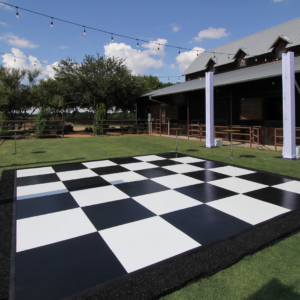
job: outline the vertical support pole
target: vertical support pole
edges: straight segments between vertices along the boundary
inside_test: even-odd
[[[189,100],[187,100],[187,129],[188,141],[189,139]]]
[[[168,137],[170,134],[170,120],[168,120]]]
[[[291,159],[295,159],[296,157],[295,119],[295,84],[294,61],[294,52],[282,53],[282,64],[283,96],[283,158]]]
[[[232,111],[232,103],[233,99],[232,90],[230,90],[230,128],[232,128],[232,114],[233,116]]]
[[[24,141],[25,139],[25,129],[26,131],[25,126],[25,120],[24,123]]]
[[[213,72],[206,72],[206,123],[206,148],[210,148],[214,147],[214,99],[213,78]]]
[[[162,125],[162,120],[161,109],[161,105],[159,110],[160,116],[160,120],[159,118],[160,126],[160,135],[161,137]]]
[[[123,134],[123,120],[122,123],[121,127],[122,125],[122,136]]]

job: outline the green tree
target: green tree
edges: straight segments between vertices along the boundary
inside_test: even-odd
[[[97,103],[95,114],[95,127],[94,129],[97,134],[103,134],[106,132],[105,128],[105,124],[104,120],[106,117],[106,109],[104,104],[102,103],[98,104]]]
[[[62,81],[73,93],[84,93],[92,96],[96,98],[96,104],[104,103],[106,111],[106,116],[108,110],[116,110],[121,109],[125,115],[127,111],[131,111],[135,109],[135,98],[146,92],[146,86],[143,80],[137,77],[131,75],[130,70],[126,67],[124,58],[122,59],[111,57],[105,58],[98,54],[95,56],[87,54],[80,65],[72,58],[63,59],[58,66],[54,68],[56,72],[55,78]],[[93,105],[92,101],[87,100],[68,108],[78,109],[83,108],[91,109]]]
[[[26,119],[36,110],[37,106],[37,101],[35,91],[37,84],[37,79],[41,72],[38,70],[30,71],[22,69],[9,68],[0,66],[0,111],[5,111],[5,112],[9,119],[13,120],[20,116],[22,119]]]
[[[169,83],[164,83],[160,81],[158,77],[150,75],[148,76],[145,75],[141,78],[145,81],[146,89],[146,93],[149,92],[160,89],[170,86],[174,85],[173,83],[167,82]]]

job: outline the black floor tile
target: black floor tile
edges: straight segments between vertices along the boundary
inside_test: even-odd
[[[97,176],[95,177],[83,178],[79,179],[64,181],[63,182],[66,187],[70,192],[72,191],[86,189],[93,188],[110,185],[110,183],[109,183],[102,178]]]
[[[187,155],[179,153],[173,152],[170,152],[162,154],[158,154],[156,155],[164,158],[175,158],[186,157]]]
[[[155,164],[154,165],[162,167],[167,166],[173,165],[182,164],[182,163],[167,159],[164,160],[152,161],[151,160],[151,164]]]
[[[208,206],[204,204],[194,207],[185,209],[159,216],[161,217],[171,224],[191,237],[202,245],[206,245],[216,241],[238,233],[243,230],[252,227],[252,225],[238,219]]]
[[[59,176],[58,178],[57,174],[53,173],[54,174],[48,174],[32,176],[24,177],[17,178],[17,185],[18,187],[22,186],[40,184],[53,182],[60,181]]]
[[[250,192],[244,194],[246,195],[254,198],[260,200],[280,206],[291,210],[298,209],[300,208],[300,195],[292,192],[286,191],[279,189],[270,187],[266,187],[268,188],[265,188]]]
[[[153,181],[149,180],[142,180],[140,181],[132,182],[115,185],[115,187],[116,187],[131,197],[142,195],[168,190],[170,188],[168,188]]]
[[[125,168],[120,166],[111,166],[107,167],[103,167],[91,169],[91,170],[99,175],[106,175],[116,173],[124,172],[128,172],[128,169]]]
[[[35,299],[51,300],[56,299],[61,299],[103,283],[127,274],[126,271],[104,241],[98,232],[52,244],[25,251],[20,252],[16,254],[16,299],[30,300]]]
[[[155,168],[153,169],[148,169],[135,171],[135,173],[137,173],[143,176],[148,178],[152,178],[171,175],[178,174],[176,173],[166,169],[160,168]]]
[[[215,172],[207,170],[201,170],[203,171],[198,171],[194,172],[184,173],[184,175],[200,180],[206,182],[212,181],[220,179],[222,179],[227,178],[231,176],[229,176]]]
[[[281,176],[276,176],[274,175],[261,173],[257,172],[257,173],[250,174],[239,176],[238,177],[242,179],[244,179],[258,183],[266,185],[275,185],[291,181],[292,180]]]
[[[157,216],[134,200],[129,198],[129,199],[120,200],[101,204],[84,207],[82,209],[93,224],[97,230],[101,230],[117,226],[151,217]]]
[[[236,193],[228,190],[212,185],[208,183],[203,183],[201,184],[193,185],[185,187],[174,189],[177,191],[185,195],[195,199],[204,203],[236,195],[238,194]]]
[[[52,195],[22,200],[18,201],[17,206],[17,219],[20,219],[32,217],[40,215],[47,214],[79,207],[77,203],[69,193],[64,193],[60,194]]]
[[[122,157],[120,158],[116,158],[108,159],[111,161],[117,164],[122,165],[120,164],[125,164],[132,163],[141,162],[141,161],[136,159],[132,157]]]
[[[52,166],[55,172],[59,172],[72,171],[85,169],[89,169],[81,163],[74,163],[70,164],[56,165]]]
[[[206,160],[208,161],[199,162],[195,163],[191,163],[191,165],[192,165],[203,168],[208,169],[220,167],[224,167],[226,165],[212,161]]]

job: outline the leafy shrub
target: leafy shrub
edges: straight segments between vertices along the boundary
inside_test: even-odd
[[[133,134],[134,130],[131,128],[129,129],[128,130],[128,134]]]
[[[146,134],[149,132],[146,130],[144,130],[143,133]]]
[[[137,130],[137,134],[140,134],[144,132],[140,130]]]
[[[11,132],[6,131],[12,129],[14,129],[9,126],[11,124],[8,122],[1,122],[2,121],[9,120],[8,116],[6,114],[4,110],[0,115],[0,131],[0,135],[5,136],[9,135],[13,135],[13,133]]]
[[[47,134],[50,134],[52,125],[52,123],[50,120],[52,116],[50,111],[44,108],[41,108],[38,114],[37,114],[35,126],[36,126],[35,136],[36,135],[40,137]]]
[[[106,132],[106,123],[104,120],[106,116],[106,111],[105,104],[103,103],[101,103],[96,106],[95,119],[95,133],[98,134],[105,134]],[[94,128],[93,129],[94,131]]]

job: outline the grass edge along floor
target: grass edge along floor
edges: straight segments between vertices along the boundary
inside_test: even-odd
[[[212,240],[196,232],[193,228],[194,226],[187,228],[184,220],[192,218],[196,211],[201,211],[205,207],[204,211],[198,213],[204,217],[209,214],[211,218],[219,219],[216,215],[221,215],[220,220],[226,216],[226,220],[221,222],[218,229],[210,232],[210,236],[216,235],[216,232],[220,230],[221,225],[223,229],[228,223],[232,223],[232,227],[240,226],[239,233],[251,227],[256,228],[255,224],[261,223],[264,219],[257,219],[257,216],[252,215],[250,219],[241,212],[237,212],[235,208],[230,212],[231,216],[225,210],[227,205],[234,207],[239,203],[237,203],[238,197],[250,209],[254,202],[248,203],[253,195],[250,193],[256,193],[260,190],[267,190],[267,195],[274,188],[267,185],[272,185],[282,193],[284,198],[286,193],[292,200],[280,203],[284,205],[280,211],[274,212],[273,217],[287,212],[291,209],[298,209],[300,205],[298,184],[292,184],[296,180],[272,174],[254,177],[256,172],[245,168],[239,168],[225,165],[225,164],[201,159],[190,156],[179,154],[175,157],[176,153],[169,153],[167,154],[139,156],[132,158],[115,159],[79,164],[80,163],[53,166],[54,170],[50,171],[51,167],[28,169],[18,171],[17,179],[18,191],[16,202],[21,203],[23,207],[19,212],[20,229],[29,232],[38,225],[43,226],[42,223],[37,224],[35,221],[39,218],[49,217],[49,212],[45,206],[41,207],[42,211],[36,212],[36,200],[41,197],[38,185],[42,185],[42,194],[47,191],[47,186],[60,185],[60,183],[66,186],[65,190],[55,187],[56,191],[60,191],[55,195],[60,195],[64,193],[69,193],[74,197],[72,205],[76,202],[80,206],[74,207],[65,208],[56,215],[62,212],[64,213],[72,211],[78,213],[74,218],[83,217],[85,212],[96,229],[90,232],[91,228],[90,224],[86,225],[85,231],[80,233],[76,233],[79,244],[84,244],[84,241],[79,241],[79,237],[84,239],[88,237],[94,241],[85,241],[93,244],[97,240],[99,241],[98,232],[121,262],[127,273],[135,272],[134,278],[153,272],[161,268],[165,268],[166,264],[158,263],[158,268],[154,269],[152,263],[146,265],[148,272],[140,272],[140,266],[135,266],[136,258],[127,258],[129,252],[134,250],[127,240],[122,244],[113,244],[118,240],[122,238],[126,232],[121,230],[121,233],[117,233],[118,238],[108,231],[114,232],[116,228],[119,230],[122,226],[127,228],[136,222],[136,218],[144,224],[150,221],[150,225],[146,226],[146,230],[153,227],[152,220],[162,220],[155,224],[160,228],[169,222],[171,224],[198,243],[198,245],[194,244],[184,251],[188,251],[193,249],[197,246],[214,244],[220,240],[225,239],[227,243],[229,238],[237,234],[237,232],[226,232],[224,237],[218,236]],[[37,241],[38,239],[32,238],[28,245],[28,237],[22,240],[22,235],[21,233],[16,260],[18,269],[18,262],[23,268],[23,272],[32,267],[32,264],[26,264],[30,257],[49,257],[49,253],[62,251],[62,249],[55,249],[56,246],[66,241],[64,236],[59,240]],[[130,215],[119,224],[99,224],[98,220],[93,216],[95,209],[91,209],[91,205],[97,206],[109,213],[116,203],[121,204],[119,211],[126,211],[126,206],[125,201],[132,211],[139,211],[134,217],[133,223]],[[84,189],[88,188],[89,190],[97,188],[101,189],[116,188],[122,192],[127,193],[127,197],[120,200],[107,200],[105,202],[93,199],[92,193],[87,206],[82,197]],[[181,207],[174,210],[173,203],[164,203],[164,205],[160,205],[159,201],[153,205],[145,191],[151,192],[149,193],[157,192],[156,196],[166,193],[171,195],[160,198],[162,202],[166,198],[174,199],[174,193],[177,195],[185,195],[178,198],[176,205],[187,205],[183,203],[190,200],[189,207]],[[266,196],[266,192],[254,196],[259,204],[267,205],[268,209],[273,208],[278,209],[278,202],[276,205],[270,204],[271,199]],[[59,281],[54,284],[58,288],[57,292],[61,293],[60,298],[71,296],[64,294],[66,285],[59,290]],[[200,204],[196,203],[199,199],[192,198],[195,194],[195,188],[202,196]],[[180,251],[179,256],[171,259],[170,265],[181,258]],[[46,300],[43,290],[43,284],[39,283],[41,295]],[[127,274],[121,272],[125,271],[117,264],[117,269],[127,278]],[[27,276],[23,284],[33,284]],[[124,257],[122,251],[124,245],[128,247]],[[231,215],[238,213],[238,221]],[[35,272],[40,275],[44,270],[39,269]],[[137,183],[144,188],[140,189],[135,188]],[[145,298],[154,296],[151,292],[146,295]],[[175,276],[174,272],[171,272],[165,276]],[[250,194],[250,196],[245,195],[241,198],[240,193]],[[82,248],[82,256],[88,256]],[[41,202],[51,195],[43,196]],[[120,216],[119,214],[115,219],[119,223]],[[206,248],[202,247],[203,251],[212,248],[212,246]],[[39,294],[37,289],[33,289],[34,294]],[[88,263],[93,264],[96,262],[90,259]],[[69,250],[77,246],[72,244],[69,248]],[[85,181],[84,185],[80,185],[80,181]],[[174,241],[169,241],[174,248]],[[84,180],[88,178],[93,178],[96,180]],[[259,200],[258,197],[263,197],[264,201]],[[187,259],[195,254],[182,258]],[[243,190],[241,187],[243,182],[245,186]],[[75,241],[67,237],[67,241]],[[18,286],[18,271],[17,272],[17,288]],[[74,285],[73,280],[68,286]],[[31,252],[29,256],[21,257]],[[223,199],[222,193],[225,193],[225,198]],[[42,254],[41,249],[47,251]],[[68,265],[64,267],[68,267],[72,269],[72,266]],[[125,180],[125,183],[121,183],[120,180]],[[270,219],[269,215],[263,218]],[[166,229],[167,235],[171,232]],[[135,280],[130,278],[129,283]],[[129,234],[126,239],[131,239]],[[39,263],[43,262],[46,259],[42,259]],[[71,255],[67,251],[66,256]],[[94,278],[88,278],[90,282]],[[92,176],[90,171],[95,172]],[[40,233],[35,232],[38,237]],[[201,191],[201,187],[206,186]],[[49,192],[53,197],[53,192]],[[239,210],[244,210],[241,206]],[[149,253],[149,257],[154,253]],[[228,263],[228,258],[224,258]],[[28,183],[30,187],[28,192]],[[297,192],[291,192],[291,189]],[[192,200],[187,198],[191,196]],[[143,212],[140,211],[143,206]],[[95,281],[94,286],[98,284]],[[155,294],[160,291],[156,290]],[[143,242],[147,243],[147,239]],[[186,213],[182,214],[183,210]],[[215,254],[220,256],[220,253]],[[99,259],[95,256],[94,259]],[[25,202],[29,203],[27,206]],[[170,257],[174,256],[172,253]],[[58,258],[56,257],[54,263]],[[158,192],[157,189],[160,185]],[[81,213],[83,209],[84,213]],[[114,280],[115,278],[109,278]],[[141,204],[142,206],[136,205]]]

